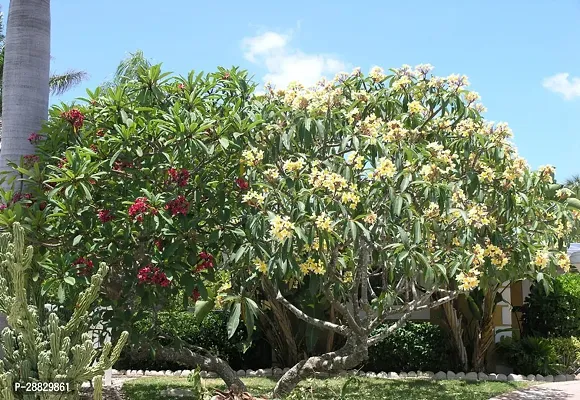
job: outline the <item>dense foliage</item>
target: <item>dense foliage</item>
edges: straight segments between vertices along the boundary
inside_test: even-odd
[[[566,338],[548,338],[525,337],[518,340],[510,338],[503,338],[497,346],[498,355],[513,368],[515,373],[527,375],[532,374],[550,375],[553,374],[576,374],[580,365],[580,340],[574,337]]]
[[[369,349],[369,360],[365,363],[364,370],[379,372],[383,371],[387,372],[414,371],[458,371],[457,366],[450,357],[451,351],[451,340],[444,329],[434,324],[425,322],[423,323],[410,323],[399,329],[380,343]]]
[[[557,277],[553,285],[553,290],[547,293],[543,286],[537,284],[533,286],[522,311],[523,329],[525,335],[544,337],[568,337],[573,336],[580,337],[580,274],[575,273],[573,274],[568,274]]]

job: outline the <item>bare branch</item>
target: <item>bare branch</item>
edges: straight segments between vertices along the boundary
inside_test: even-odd
[[[275,298],[279,301],[291,312],[297,317],[302,320],[312,325],[322,329],[327,329],[342,335],[346,335],[348,331],[348,327],[343,325],[339,325],[318,319],[310,316],[303,312],[293,305],[286,299],[283,296],[279,290]]]

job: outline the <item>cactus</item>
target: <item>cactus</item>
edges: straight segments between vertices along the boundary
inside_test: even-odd
[[[100,351],[95,350],[89,332],[78,332],[86,324],[90,307],[98,297],[101,285],[109,269],[105,263],[101,263],[96,274],[92,276],[90,286],[80,296],[72,316],[64,326],[54,312],[50,314],[47,321],[40,321],[35,307],[28,304],[27,282],[33,256],[33,246],[25,247],[24,230],[18,223],[14,223],[13,234],[7,233],[0,234],[0,312],[6,313],[9,326],[2,331],[0,337],[0,347],[5,356],[0,362],[0,398],[4,400],[35,400],[78,399],[82,382],[92,381],[94,388],[94,399],[102,399],[103,379],[104,371],[109,368],[117,361],[128,338],[128,333],[124,331],[115,346],[107,342]],[[27,395],[23,390],[15,391],[13,385],[18,382],[67,382],[69,391],[65,394],[47,392]]]

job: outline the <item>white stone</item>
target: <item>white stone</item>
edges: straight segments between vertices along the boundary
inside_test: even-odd
[[[175,388],[171,389],[168,389],[161,391],[161,394],[166,397],[191,397],[194,395],[192,391],[187,389],[184,389]]]
[[[398,373],[394,372],[389,372],[387,375],[388,378],[391,379],[399,379],[400,377]]]
[[[488,378],[487,374],[483,373],[484,372],[480,372],[476,375],[478,376],[478,380],[481,381],[487,381],[488,379]]]
[[[262,377],[266,376],[265,371],[264,369],[260,369],[256,370],[256,376],[261,377]]]
[[[409,371],[407,374],[408,377],[411,378],[416,378],[417,376],[416,372],[412,371]]]
[[[554,377],[554,381],[557,382],[561,382],[566,381],[566,376],[564,375],[557,375]]]
[[[367,378],[375,378],[377,377],[376,373],[372,372],[367,372],[366,375]]]
[[[553,382],[554,380],[554,379],[553,375],[549,375],[545,377],[545,381],[548,382]]]
[[[405,372],[400,372],[399,374],[399,378],[404,379],[408,377],[407,373]]]
[[[488,380],[491,381],[496,381],[497,379],[497,374],[495,373],[490,373],[488,376]]]
[[[173,372],[173,376],[181,376],[182,371],[180,370],[176,370],[178,371]]]
[[[545,381],[545,379],[542,375],[538,374],[536,375],[535,376],[535,380],[538,381]]]
[[[145,376],[153,376],[152,373],[153,372],[149,370],[145,370],[144,373]]]
[[[244,370],[238,370],[236,373],[237,376],[240,377],[245,377],[246,375],[246,371]]]
[[[142,370],[138,370],[136,373],[136,375],[142,376],[143,374],[144,376],[144,371]]]
[[[273,376],[279,376],[283,375],[283,370],[280,368],[275,368],[272,370]]]
[[[427,371],[425,374],[425,376],[432,379],[434,377],[435,373],[431,371]]]
[[[465,376],[465,380],[468,381],[477,381],[478,377],[477,373],[475,372],[468,372]]]
[[[566,375],[566,379],[567,381],[571,381],[575,380],[575,375],[569,374]]]
[[[456,375],[453,371],[449,371],[445,374],[447,375],[447,379],[451,380],[456,379]]]
[[[317,373],[317,376],[321,378],[326,378],[330,377],[330,373],[326,372],[321,372]]]
[[[111,373],[114,375],[118,375],[120,374],[118,370],[114,369],[111,369]]]
[[[346,370],[339,370],[337,373],[337,375],[342,377],[347,376],[349,372]]]
[[[465,378],[465,374],[464,372],[460,372],[456,374],[456,379],[460,380],[464,380]]]
[[[207,378],[212,379],[214,379],[218,377],[218,374],[214,372],[208,372],[207,377]]]
[[[580,374],[578,374],[575,376],[575,380],[580,380]]]
[[[263,370],[265,371],[264,372],[265,376],[270,377],[274,376],[273,375],[273,371],[272,368],[267,368]]]
[[[202,371],[204,370],[200,371],[200,377],[204,379],[208,378],[208,372],[206,371]]]
[[[284,374],[290,370],[291,369],[287,367],[283,369],[283,372]]]
[[[191,371],[189,370],[183,370],[181,374],[182,377],[188,377],[191,373]]]
[[[522,375],[514,374],[510,374],[507,376],[507,380],[510,381],[523,381],[523,379]]]
[[[434,377],[437,380],[446,380],[447,378],[447,374],[445,372],[441,371],[440,371],[436,373]]]
[[[256,377],[258,376],[258,372],[250,369],[246,371],[246,376],[249,377]]]
[[[507,376],[504,374],[498,374],[497,377],[497,381],[507,381]]]
[[[172,376],[173,374],[174,373],[170,370],[166,370],[164,375],[168,376]]]
[[[90,382],[83,382],[81,385],[81,387],[86,388],[90,388],[91,386]]]
[[[385,372],[381,371],[382,372],[377,373],[377,378],[383,379],[387,379],[389,376],[389,374]]]
[[[531,374],[529,375],[525,378],[529,381],[534,381],[535,379],[535,375]]]

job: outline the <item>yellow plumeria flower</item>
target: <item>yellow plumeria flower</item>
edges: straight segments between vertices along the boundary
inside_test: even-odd
[[[270,233],[273,238],[280,242],[284,241],[293,235],[293,232],[295,225],[290,221],[288,216],[280,217],[282,216],[275,216],[271,222],[271,226]]]
[[[257,270],[264,274],[268,273],[267,272],[267,265],[264,261],[259,258],[255,258],[253,261],[255,266]]]

